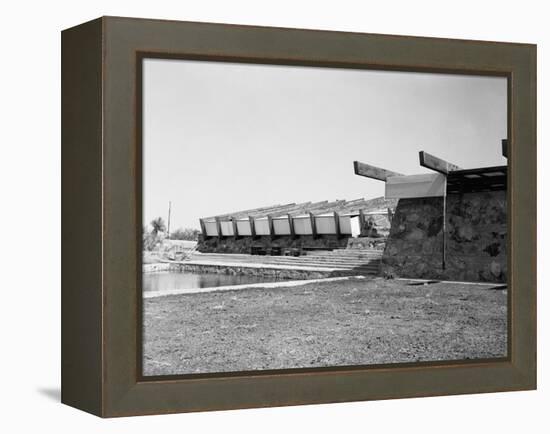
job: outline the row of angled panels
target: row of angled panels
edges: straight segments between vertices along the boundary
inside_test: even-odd
[[[317,234],[337,234],[335,216],[330,216],[315,216],[315,225]],[[309,216],[300,216],[296,217],[292,217],[295,235],[311,235],[312,231],[311,220]],[[346,235],[352,235],[352,227],[359,228],[359,216],[339,216],[339,221],[340,233]],[[291,235],[288,217],[275,217],[273,220],[273,229],[274,235]],[[270,235],[268,218],[256,218],[254,221],[256,235]],[[247,219],[240,219],[235,221],[237,230],[239,236],[252,236],[250,221]],[[234,227],[232,221],[220,221],[221,236],[235,236]],[[216,221],[204,221],[204,224],[207,236],[219,236]]]

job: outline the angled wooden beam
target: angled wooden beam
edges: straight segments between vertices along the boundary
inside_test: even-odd
[[[506,158],[508,158],[508,140],[506,139],[502,139],[502,155]]]
[[[450,172],[461,169],[460,167],[430,154],[424,151],[420,151],[419,154],[420,165],[446,175]]]
[[[218,217],[217,216],[215,220],[216,222],[216,227],[218,239],[221,239],[222,235],[221,224],[221,219]]]
[[[315,215],[311,212],[309,212],[310,221],[312,233],[312,237],[315,238],[317,238],[317,230],[316,226]]]
[[[201,230],[203,237],[203,239],[206,239],[208,235],[207,236],[206,227],[203,219],[199,219]]]
[[[339,213],[335,211],[334,211],[333,215],[334,213],[335,232],[337,237],[339,238],[341,237],[340,218]]]
[[[373,166],[368,164],[357,161],[354,161],[354,171],[356,175],[362,176],[383,181],[386,181],[388,177],[395,176],[402,176],[402,174]]]
[[[296,237],[293,218],[289,212],[287,215],[289,227],[291,237],[294,238]]]
[[[255,222],[253,217],[251,216],[249,216],[249,221],[250,225],[251,235],[252,238],[256,238]]]
[[[272,215],[268,215],[267,217],[268,225],[268,229],[270,238],[274,238],[275,233],[274,230],[273,219]]]
[[[233,234],[235,239],[238,239],[239,237],[238,231],[237,220],[235,217],[231,217],[231,219],[233,230]]]

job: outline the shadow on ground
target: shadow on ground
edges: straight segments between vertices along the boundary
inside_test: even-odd
[[[36,391],[38,391],[38,393],[49,399],[58,402],[62,401],[61,400],[61,393],[60,388],[40,388]]]

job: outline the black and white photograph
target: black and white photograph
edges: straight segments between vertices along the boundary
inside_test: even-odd
[[[157,376],[506,358],[507,354],[507,81],[505,77],[238,63],[215,61],[146,58],[142,59],[142,218],[143,376]]]
[[[550,257],[549,207],[550,153],[547,148],[550,90],[545,80],[550,60],[550,27],[543,3],[529,0],[512,4],[467,0],[443,4],[434,0],[371,2],[352,0],[325,2],[231,0],[47,2],[32,1],[3,3],[4,64],[2,69],[3,133],[0,178],[2,188],[2,332],[3,414],[0,432],[32,433],[55,427],[55,433],[114,434],[182,431],[186,434],[330,434],[363,431],[413,434],[544,433],[550,396],[549,353],[550,328],[547,263]]]

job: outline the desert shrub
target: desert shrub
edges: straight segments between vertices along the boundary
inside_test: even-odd
[[[171,233],[169,238],[173,240],[185,240],[194,241],[198,240],[198,237],[200,233],[200,231],[196,229],[191,228],[187,228],[183,229],[182,228],[178,228],[178,229]]]
[[[145,232],[144,230],[143,235],[143,250],[150,251],[154,250],[156,246],[160,244],[162,240],[161,241],[161,237],[157,236],[159,235],[152,232]]]
[[[383,274],[384,279],[388,280],[392,280],[396,277],[393,271],[387,270],[389,271],[385,271]]]

